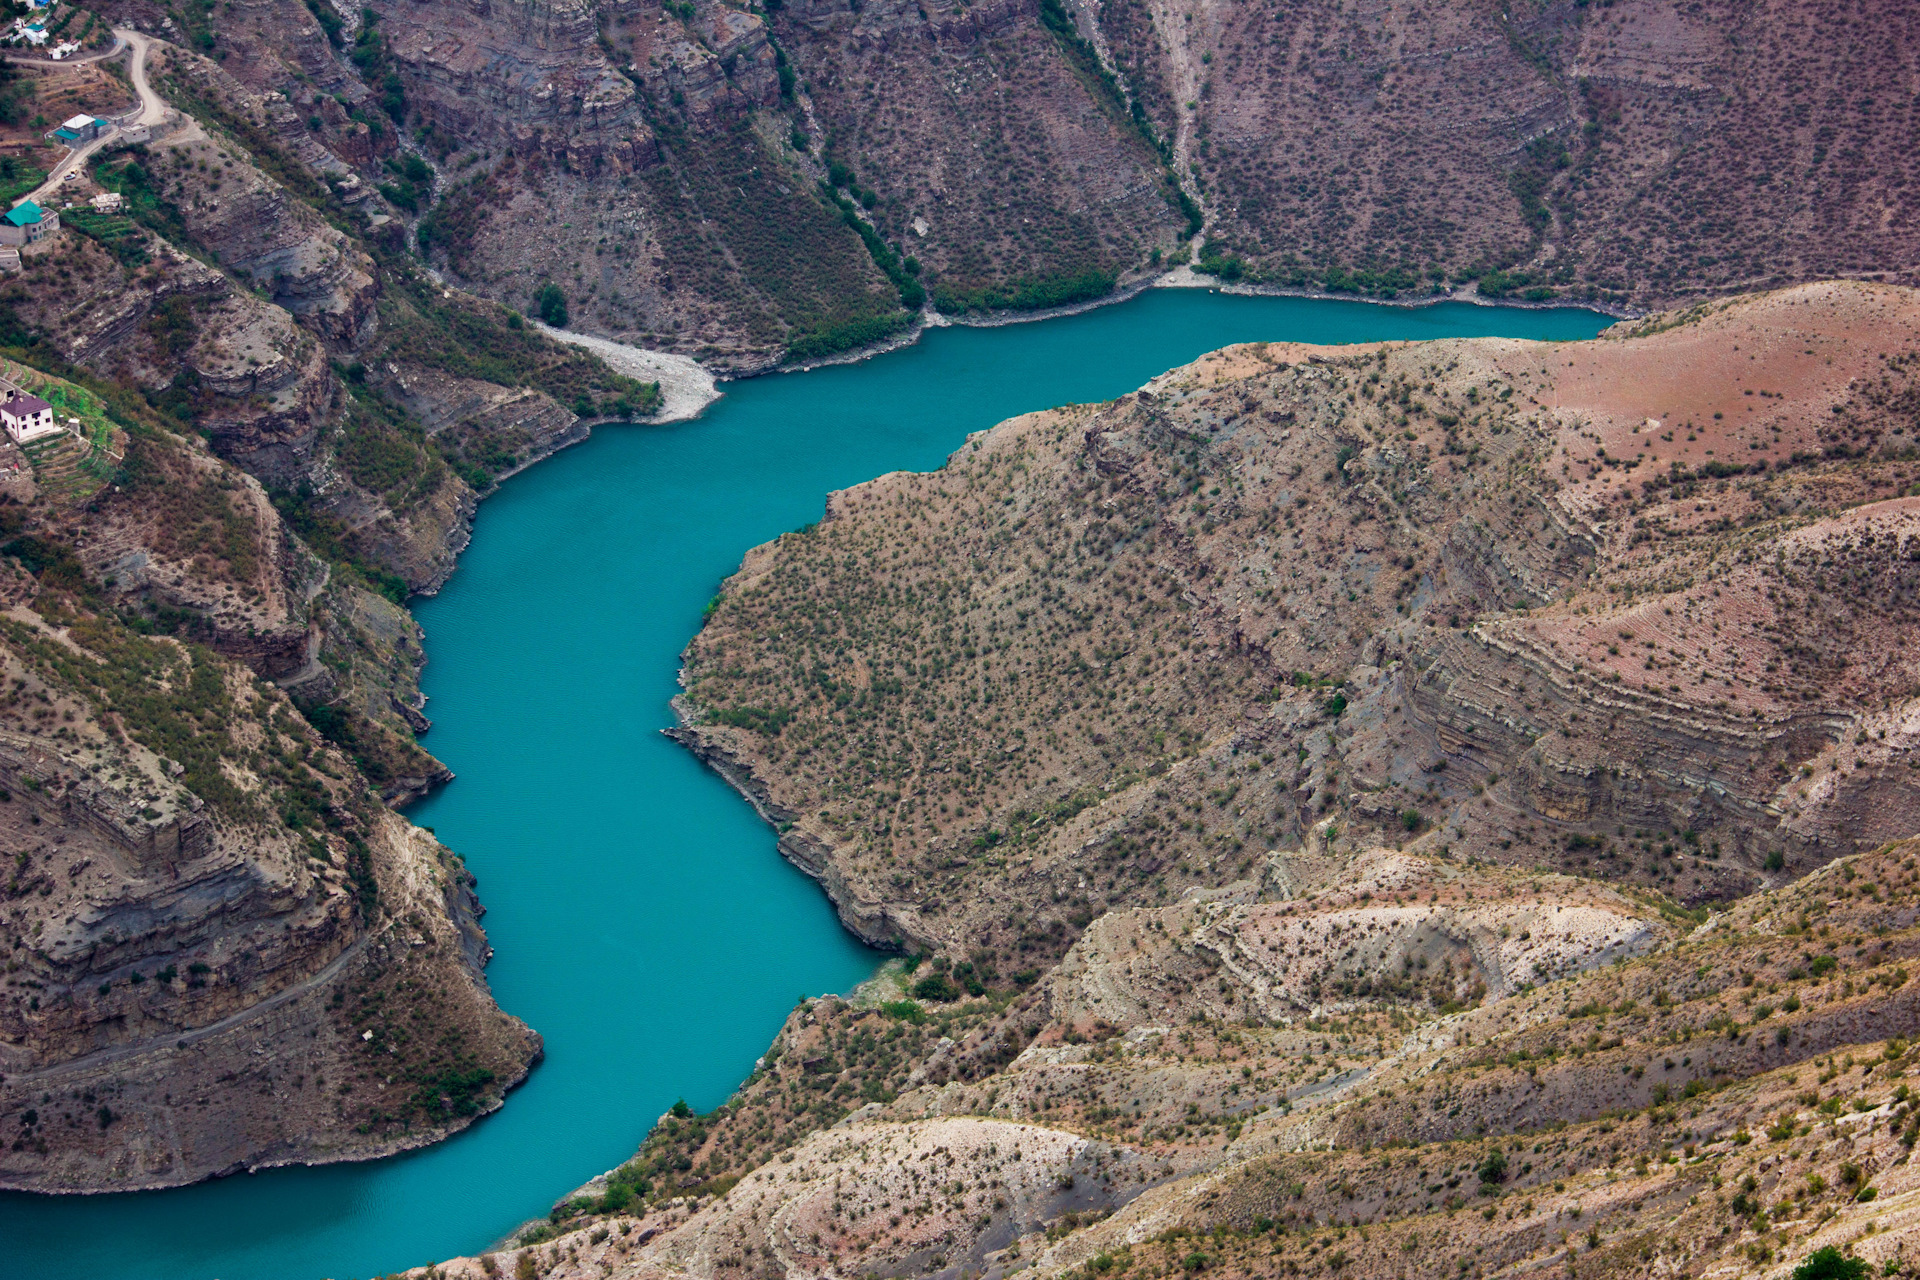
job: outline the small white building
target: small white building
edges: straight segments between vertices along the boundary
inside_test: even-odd
[[[118,213],[122,211],[124,206],[124,197],[118,192],[104,192],[94,196],[89,203],[95,211],[103,213]]]
[[[62,429],[56,422],[52,408],[45,400],[16,391],[7,399],[0,402],[0,424],[15,443],[23,444],[31,440],[58,433]]]

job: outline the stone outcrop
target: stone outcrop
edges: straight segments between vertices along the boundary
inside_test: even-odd
[[[594,6],[573,0],[492,0],[480,5],[436,2],[399,8],[386,20],[389,48],[401,67],[423,117],[461,137],[539,149],[585,147],[585,155],[606,155],[629,165],[646,152],[648,134],[637,106],[635,87],[606,60],[597,44],[598,20]]]

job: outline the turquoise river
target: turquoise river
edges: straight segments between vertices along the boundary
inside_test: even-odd
[[[499,1112],[438,1147],[370,1164],[279,1170],[166,1192],[71,1198],[0,1195],[0,1280],[305,1280],[369,1276],[485,1248],[587,1178],[622,1161],[676,1097],[704,1111],[727,1099],[800,995],[848,991],[881,959],[842,931],[820,890],[777,856],[772,834],[734,793],[664,736],[680,653],[716,588],[750,546],[819,517],[825,494],[894,469],[933,469],[971,433],[1024,410],[1111,398],[1216,346],[1257,339],[1333,343],[1491,335],[1567,341],[1592,336],[1609,321],[1584,311],[1501,309],[1452,303],[1422,309],[1156,289],[1122,304],[1030,325],[930,330],[918,344],[854,365],[739,382],[699,420],[668,426],[616,426],[514,478],[480,509],[472,545],[445,591],[416,605],[428,639],[429,746],[459,776],[410,815],[466,857],[477,876],[496,957],[488,973],[499,1003],[545,1035],[548,1057]]]

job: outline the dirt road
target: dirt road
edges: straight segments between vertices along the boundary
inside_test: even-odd
[[[57,195],[68,174],[78,171],[93,154],[117,140],[129,128],[144,126],[153,127],[165,122],[168,108],[149,83],[146,70],[148,53],[155,42],[150,37],[126,28],[115,28],[116,48],[104,57],[131,45],[130,79],[139,101],[138,107],[112,122],[110,128],[99,137],[72,151],[54,167],[45,183],[34,191],[14,201],[15,206],[28,198],[37,202],[49,202]],[[70,65],[65,62],[47,65]]]

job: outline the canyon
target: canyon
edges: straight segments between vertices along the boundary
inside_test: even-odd
[[[73,194],[120,196],[121,214],[75,212],[0,285],[5,374],[80,424],[55,447],[0,452],[0,820],[12,865],[0,897],[0,1187],[62,1193],[156,1187],[280,1164],[366,1159],[436,1141],[497,1107],[543,1053],[538,1034],[493,1004],[473,880],[458,856],[396,812],[452,777],[423,745],[422,638],[403,601],[447,583],[485,495],[600,424],[696,413],[705,397],[618,368],[754,373],[859,355],[938,323],[991,323],[1095,303],[1159,281],[1383,299],[1582,301],[1625,318],[1598,340],[1229,346],[1114,401],[1023,415],[971,440],[937,473],[896,473],[832,496],[825,520],[751,551],[686,653],[677,739],[746,795],[858,936],[901,957],[850,996],[804,1001],[732,1101],[664,1115],[638,1153],[496,1249],[422,1275],[1148,1274],[1454,1269],[1746,1271],[1832,1244],[1897,1267],[1906,1224],[1916,784],[1913,637],[1920,509],[1910,136],[1915,73],[1897,5],[1316,3],[1279,12],[1236,3],[678,3],[124,4],[99,13],[161,37],[148,66],[167,119],[86,165]],[[9,166],[48,158],[20,101],[112,112],[131,91],[107,60],[21,71],[0,143]]]
[[[1910,745],[1915,453],[1906,366],[1920,312],[1908,290],[1828,282],[1621,323],[1591,342],[1452,341],[1324,347],[1260,343],[1221,350],[1115,401],[1028,414],[975,437],[935,473],[896,473],[833,496],[824,521],[751,551],[686,654],[680,738],[747,794],[856,931],[909,956],[852,997],[804,1001],[736,1096],[711,1114],[669,1113],[633,1160],[583,1188],[499,1251],[409,1275],[652,1275],[1176,1273],[1291,1274],[1323,1265],[1400,1276],[1421,1248],[1466,1271],[1629,1269],[1732,1275],[1839,1245],[1898,1267],[1905,1241],[1913,862]]]

